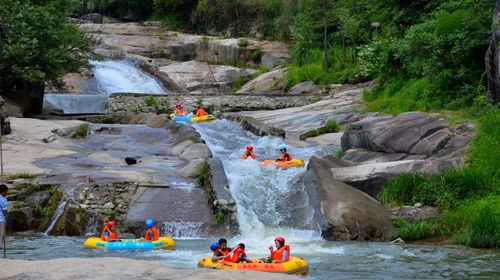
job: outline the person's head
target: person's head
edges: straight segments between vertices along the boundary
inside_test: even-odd
[[[107,227],[113,230],[115,230],[116,226],[116,222],[114,221],[108,221],[106,224]]]
[[[243,250],[245,250],[245,244],[243,243],[239,243],[238,246],[240,248]]]
[[[277,249],[278,249],[284,246],[285,243],[285,239],[282,237],[276,237],[274,241],[275,241],[275,245]]]
[[[219,243],[217,242],[215,242],[211,244],[210,249],[213,251],[217,250],[219,247]]]
[[[181,108],[181,104],[179,103],[178,103],[174,106],[177,108]]]
[[[197,108],[195,109],[200,109],[201,107],[200,103],[199,105],[198,103],[195,107]]]
[[[154,226],[154,220],[152,219],[147,219],[145,222],[146,227],[149,228],[150,228]]]
[[[8,186],[4,184],[0,184],[0,195],[5,196],[7,194],[8,190]]]
[[[221,248],[227,248],[227,240],[223,238],[222,238],[220,239],[219,239],[218,243]]]
[[[282,153],[286,152],[286,146],[283,145],[279,147],[280,152]]]
[[[246,147],[246,150],[249,151],[253,151],[253,146],[250,146],[250,145]]]

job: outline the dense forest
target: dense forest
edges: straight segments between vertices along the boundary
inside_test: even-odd
[[[412,225],[398,222],[398,235],[408,240],[442,236],[453,236],[456,242],[476,247],[500,247],[500,160],[500,115],[498,106],[489,102],[486,94],[484,56],[491,37],[494,0],[420,0],[410,1],[388,0],[146,0],[94,0],[94,12],[119,19],[134,20],[161,20],[169,29],[226,37],[244,36],[288,42],[293,46],[285,86],[289,88],[302,81],[309,80],[326,87],[332,83],[353,83],[370,80],[375,80],[375,89],[364,94],[367,110],[396,114],[408,111],[429,111],[447,114],[451,125],[463,122],[475,122],[478,133],[471,149],[464,169],[431,176],[416,174],[403,175],[390,182],[379,199],[387,205],[418,202],[439,207],[444,213],[443,219]],[[89,12],[85,1],[43,0],[0,0],[0,92],[11,90],[20,82],[29,83],[48,81],[57,82],[62,74],[85,66],[84,56],[92,41],[65,19],[68,15],[78,16]]]

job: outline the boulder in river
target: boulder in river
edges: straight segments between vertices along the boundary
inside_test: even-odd
[[[304,183],[312,203],[317,211],[317,218],[320,222],[323,238],[334,240],[383,241],[390,237],[393,230],[393,225],[391,219],[391,213],[384,208],[380,203],[368,195],[340,181],[334,179],[331,168],[335,166],[336,157],[328,156],[322,159],[315,157],[311,158],[307,167],[307,172],[304,178]]]

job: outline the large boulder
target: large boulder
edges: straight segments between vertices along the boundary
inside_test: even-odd
[[[284,87],[284,77],[286,76],[287,70],[285,69],[278,69],[265,73],[252,80],[244,85],[236,94],[265,94],[282,92]]]
[[[304,179],[305,185],[313,204],[317,210],[322,231],[323,237],[330,240],[343,240],[376,241],[385,240],[390,237],[393,230],[393,225],[391,219],[391,213],[384,208],[380,203],[368,195],[340,181],[334,179],[331,168],[335,166],[336,159],[330,155],[322,159],[315,157],[311,158],[307,167],[307,172]]]
[[[255,70],[247,69],[243,69],[231,66],[223,65],[211,65],[209,69],[208,63],[196,61],[189,61],[185,62],[176,62],[159,68],[159,71],[167,75],[171,80],[175,82],[178,87],[184,90],[193,91],[193,90],[209,88],[219,85],[228,86],[232,85],[237,78],[241,76],[246,76],[255,72]]]

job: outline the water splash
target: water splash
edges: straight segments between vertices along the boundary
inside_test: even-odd
[[[305,168],[290,168],[285,170],[272,167],[261,167],[257,161],[249,160],[240,160],[246,145],[252,145],[258,160],[278,158],[279,154],[277,147],[284,144],[282,138],[272,137],[258,137],[242,129],[240,124],[225,120],[218,120],[208,124],[197,124],[193,125],[200,133],[215,156],[220,157],[223,162],[231,193],[235,200],[237,205],[238,220],[241,234],[237,239],[257,243],[268,243],[272,244],[273,236],[284,235],[291,240],[302,241],[306,240],[321,239],[319,226],[314,217],[314,210],[310,203],[302,181]],[[312,148],[298,148],[288,145],[288,151],[296,158],[301,158],[307,161],[316,151]]]
[[[60,202],[55,212],[47,229],[44,233],[47,236],[51,233],[57,222],[61,216],[63,214],[68,201],[67,199],[63,197]]]
[[[173,221],[168,222],[164,222],[160,225],[159,229],[160,231],[160,235],[165,236],[171,236],[177,239],[187,239],[200,238],[203,236],[204,224],[203,222],[195,222]]]

